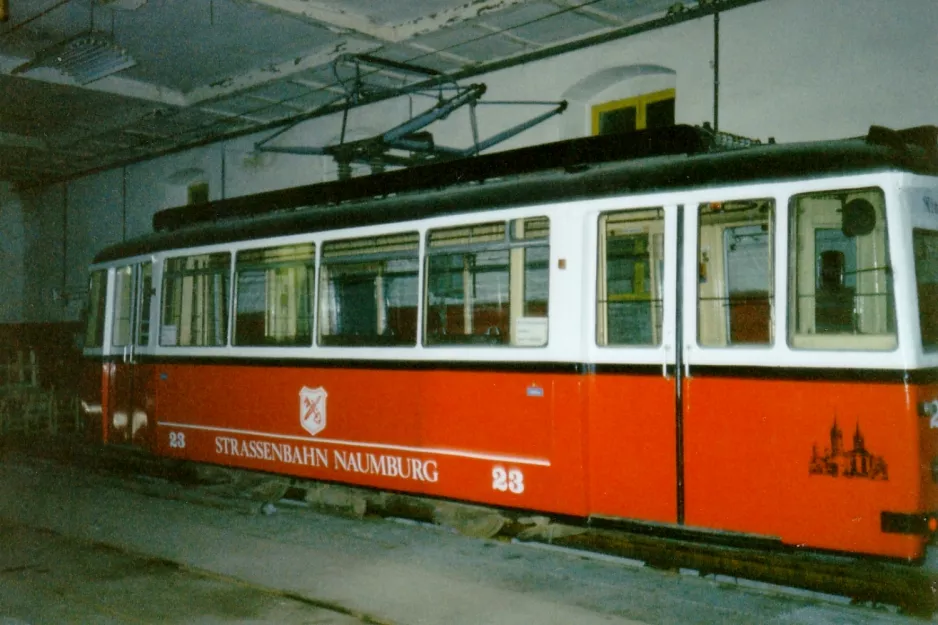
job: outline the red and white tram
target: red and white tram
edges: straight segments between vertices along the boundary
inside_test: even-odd
[[[101,435],[105,442],[139,445],[164,456],[582,518],[776,540],[786,545],[920,561],[937,523],[938,480],[938,129],[884,130],[852,140],[714,150],[708,132],[681,126],[670,130],[579,140],[165,211],[153,219],[157,233],[105,249],[93,264],[85,355],[94,364]]]

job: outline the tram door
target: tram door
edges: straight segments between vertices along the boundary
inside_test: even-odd
[[[110,351],[112,356],[108,386],[106,413],[106,442],[115,444],[148,445],[150,441],[150,433],[147,400],[147,378],[145,368],[139,364],[140,350],[150,343],[150,312],[153,289],[152,263],[146,262],[117,267],[113,274],[114,282],[111,321]]]
[[[740,434],[731,429],[743,407],[738,384],[712,372],[725,370],[724,363],[759,362],[772,338],[774,199],[732,199],[713,202],[611,211],[598,215],[595,339],[589,342],[597,372],[592,376],[588,428],[590,456],[590,508],[592,515],[680,524],[699,524],[700,475],[714,474],[708,462],[733,457],[732,446],[740,444]],[[722,419],[727,428],[709,436],[716,420]],[[724,407],[733,406],[731,416]]]
[[[771,503],[784,495],[777,476],[801,454],[808,459],[811,450],[794,447],[788,432],[797,427],[800,411],[787,408],[798,405],[791,386],[776,385],[765,375],[778,358],[771,349],[775,343],[777,242],[776,201],[773,197],[731,196],[703,197],[683,208],[683,279],[680,289],[680,402],[678,406],[679,474],[679,522],[685,525],[739,531],[768,531],[789,512],[776,509]],[[823,318],[838,324],[842,321],[832,312]]]
[[[593,223],[596,244],[595,263],[595,332],[587,340],[590,361],[595,363],[595,374],[589,377],[589,417],[586,424],[589,449],[589,509],[592,516],[674,523],[678,521],[678,417],[679,363],[675,320],[678,291],[679,245],[682,206],[655,206],[602,212]]]

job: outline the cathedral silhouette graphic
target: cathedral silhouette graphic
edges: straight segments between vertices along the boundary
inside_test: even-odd
[[[872,454],[865,446],[865,440],[861,432],[858,421],[853,438],[853,448],[849,450],[844,448],[843,433],[839,426],[835,417],[830,433],[830,447],[825,449],[823,455],[819,453],[817,443],[813,445],[811,458],[809,466],[809,475],[827,475],[833,477],[864,478],[875,480],[888,480],[888,467],[883,457]]]

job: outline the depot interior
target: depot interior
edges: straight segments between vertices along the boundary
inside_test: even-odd
[[[781,142],[860,136],[873,124],[899,128],[936,123],[933,59],[938,58],[938,6],[931,0],[824,2],[807,0],[406,0],[317,2],[285,0],[0,0],[0,313],[0,353],[4,362],[34,363],[36,384],[68,393],[72,367],[80,355],[83,316],[89,289],[88,264],[102,247],[150,232],[154,213],[164,209],[410,166],[454,156],[484,153],[578,137],[680,124],[708,125],[736,134]]]

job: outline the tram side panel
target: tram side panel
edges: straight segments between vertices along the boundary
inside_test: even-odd
[[[674,389],[674,379],[661,376],[659,366],[657,374],[637,374],[633,372],[602,372],[589,378],[588,446],[589,450],[589,489],[590,513],[594,515],[670,523],[677,522],[676,434]]]
[[[154,450],[155,436],[154,421],[155,413],[152,365],[118,361],[106,364],[107,400],[104,404],[103,416],[107,421],[105,428],[105,443],[132,445],[150,450]]]
[[[917,432],[919,440],[919,457],[920,499],[916,510],[924,511],[925,515],[916,515],[926,523],[925,529],[932,534],[938,529],[936,518],[938,511],[938,383],[916,385],[910,399],[913,403],[909,407],[917,410]]]
[[[83,430],[86,440],[99,443],[104,441],[104,435],[105,421],[102,408],[106,393],[107,369],[108,365],[99,358],[84,358],[81,363],[78,374],[80,377],[79,396]]]
[[[694,526],[776,537],[789,545],[917,559],[923,554],[924,532],[901,531],[886,518],[905,520],[928,513],[922,501],[919,423],[903,371],[898,328],[911,317],[907,301],[896,307],[894,282],[903,272],[891,270],[904,264],[891,241],[903,240],[902,213],[888,207],[886,199],[892,180],[852,179],[819,191],[795,194],[783,205],[771,197],[699,203],[688,231],[697,230],[697,248],[689,274],[698,274],[685,299],[696,302],[695,323],[687,323],[685,335],[693,338],[683,395],[686,524]],[[777,212],[787,221],[788,238],[776,246]],[[785,262],[788,269],[788,284],[777,283],[776,265]],[[772,256],[781,246],[786,253]]]
[[[577,376],[469,371],[435,371],[247,365],[233,363],[229,365],[176,364],[160,366],[156,372],[159,415],[158,451],[173,457],[385,489],[461,499],[518,508],[582,514],[579,419],[575,418],[580,396]]]
[[[91,271],[88,283],[89,299],[85,314],[85,329],[83,340],[86,353],[81,363],[79,373],[80,379],[79,396],[84,423],[86,438],[100,443],[104,441],[106,420],[103,414],[103,407],[106,400],[107,388],[108,365],[100,355],[104,334],[106,318],[106,305],[107,271]],[[95,353],[91,358],[87,352]]]
[[[907,390],[902,383],[880,383],[767,380],[706,376],[702,374],[687,380],[685,422],[686,516],[687,525],[777,537],[787,544],[915,559],[922,555],[923,539],[919,536],[883,532],[882,512],[907,513],[924,512],[920,498],[921,472],[917,416],[907,408]]]
[[[226,364],[174,363],[158,367],[157,399],[159,407],[159,452],[169,455],[207,462],[322,479],[360,482],[368,485],[390,487],[403,472],[417,483],[426,481],[424,456],[396,448],[415,446],[412,434],[419,430],[415,386],[406,371],[375,371],[367,369],[318,368],[307,364],[270,365],[233,360]],[[382,463],[383,471],[368,464],[373,461]],[[410,470],[419,463],[417,472]]]
[[[98,381],[97,388],[92,392],[84,392],[82,400],[94,439],[107,444],[132,445],[150,450],[154,450],[154,433],[152,421],[154,417],[153,393],[150,367],[112,359],[87,360],[85,375]]]
[[[434,493],[444,496],[466,498],[502,506],[578,515],[584,515],[581,413],[581,377],[578,373],[534,372],[435,371],[422,374],[420,408],[423,444],[428,448],[448,450],[459,463],[449,461],[458,473]]]
[[[938,191],[933,178],[913,180],[905,185],[900,196],[903,205],[912,209],[906,212],[911,226],[911,245],[906,242],[901,246],[912,254],[907,258],[914,269],[916,298],[915,315],[918,319],[919,336],[923,362],[932,366],[913,373],[922,381],[914,386],[910,400],[917,409],[919,419],[921,495],[920,509],[928,511],[928,530],[933,533],[938,529],[935,518],[938,513],[938,383],[936,377],[934,354],[938,347]]]

